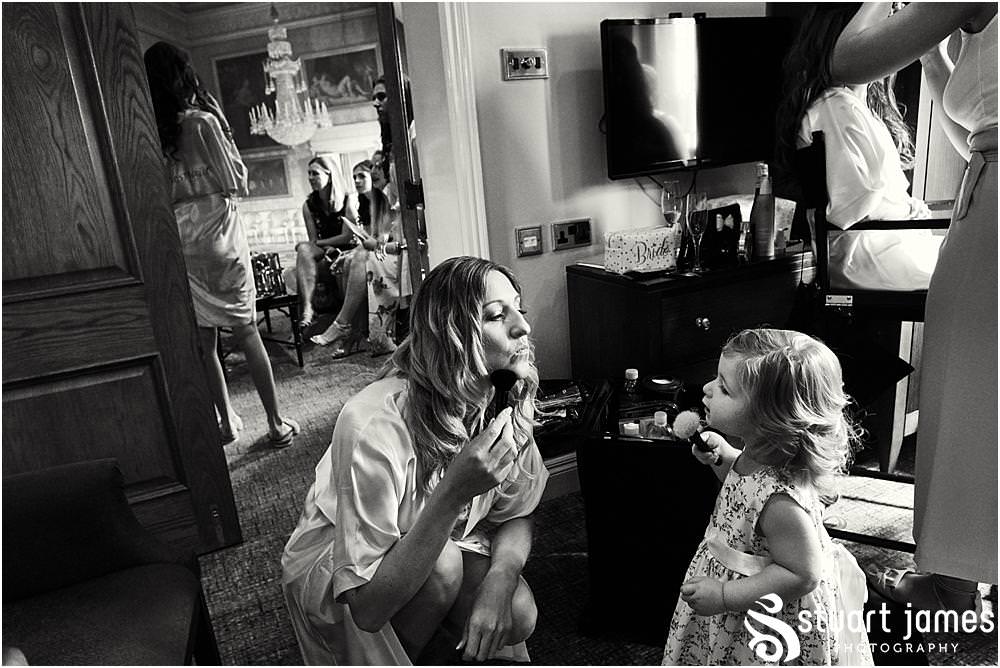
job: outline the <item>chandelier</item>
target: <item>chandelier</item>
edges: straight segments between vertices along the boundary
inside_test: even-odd
[[[309,140],[318,128],[331,126],[326,104],[308,96],[300,59],[292,59],[292,48],[285,28],[278,25],[278,12],[272,3],[270,15],[275,24],[268,30],[268,57],[263,63],[266,86],[265,95],[276,94],[273,112],[264,102],[250,109],[250,133],[257,135],[268,135],[277,142],[293,147]]]

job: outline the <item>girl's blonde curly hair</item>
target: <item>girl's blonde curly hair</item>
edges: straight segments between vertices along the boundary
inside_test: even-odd
[[[760,447],[784,462],[782,468],[796,478],[809,482],[822,493],[828,492],[834,476],[846,472],[859,437],[859,431],[845,413],[852,399],[844,392],[841,367],[837,357],[824,343],[808,335],[795,331],[762,328],[745,330],[732,337],[723,348],[722,355],[738,358],[736,382],[747,396],[748,419],[756,427]]]

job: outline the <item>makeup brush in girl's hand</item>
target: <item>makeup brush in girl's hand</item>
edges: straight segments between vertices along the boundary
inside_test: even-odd
[[[696,412],[692,410],[680,411],[676,417],[673,424],[673,430],[674,434],[678,439],[692,444],[700,451],[706,453],[712,453],[715,449],[710,446],[701,433],[703,426],[701,416]],[[714,464],[718,466],[722,461],[721,455],[716,453]]]

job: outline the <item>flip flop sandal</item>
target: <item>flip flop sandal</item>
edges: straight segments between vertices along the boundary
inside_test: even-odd
[[[838,515],[831,515],[824,517],[822,521],[825,528],[830,529],[846,529],[848,525],[848,521],[844,516]]]
[[[289,418],[283,418],[283,424],[288,427],[288,431],[281,435],[268,434],[268,439],[271,446],[278,449],[282,449],[291,446],[296,435],[300,433],[300,428],[297,422]]]
[[[901,569],[888,567],[884,568],[879,568],[873,564],[868,566],[865,572],[869,587],[877,593],[883,598],[892,602],[902,605],[907,602],[903,599],[897,597],[895,591],[901,580],[908,574],[915,574],[915,571],[908,569]]]

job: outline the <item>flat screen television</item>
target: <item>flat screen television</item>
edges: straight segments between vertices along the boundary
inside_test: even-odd
[[[793,37],[791,21],[777,17],[722,17],[702,18],[607,19],[601,22],[601,33],[606,139],[609,179],[619,179],[692,167],[709,167],[772,159],[774,150],[775,119],[782,86],[782,62]]]

